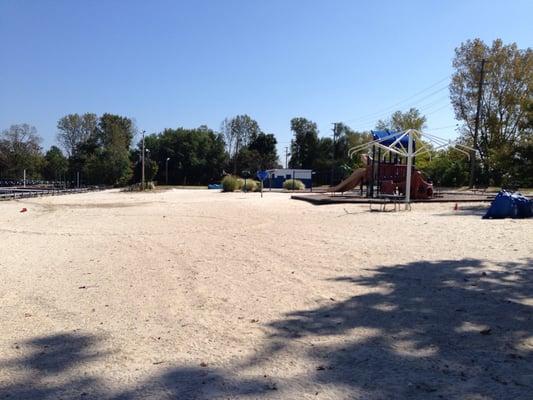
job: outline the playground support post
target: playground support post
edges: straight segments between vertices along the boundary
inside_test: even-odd
[[[409,131],[408,136],[408,140],[407,163],[406,180],[405,195],[405,201],[408,205],[410,203],[411,181],[412,170],[413,160],[413,132]]]

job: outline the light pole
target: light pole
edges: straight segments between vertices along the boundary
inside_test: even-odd
[[[165,177],[166,185],[168,185],[168,162],[170,159],[170,157],[168,157],[166,158],[165,169]]]
[[[142,134],[142,146],[141,163],[142,173],[141,171],[142,176],[141,181],[141,190],[144,190],[145,186],[145,132],[143,129]]]
[[[336,147],[337,127],[337,123],[333,123],[333,138],[332,155],[332,159],[331,178],[331,186],[335,185],[334,184],[334,178],[335,172],[334,174],[335,168]]]

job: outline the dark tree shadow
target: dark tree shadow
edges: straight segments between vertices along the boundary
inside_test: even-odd
[[[263,393],[267,394],[277,390],[276,385],[264,379],[238,379],[228,371],[199,366],[195,367],[185,366],[172,366],[162,374],[147,378],[130,388],[119,391],[113,390],[105,376],[82,377],[91,363],[110,354],[99,350],[99,345],[104,340],[96,336],[66,333],[35,338],[22,343],[15,344],[13,350],[24,354],[7,360],[0,360],[0,399],[20,400],[77,399],[95,399],[124,400],[147,399],[204,399],[233,397],[243,395],[257,396]]]
[[[94,347],[99,338],[87,335],[62,333],[54,335],[35,338],[29,341],[19,343],[14,346],[17,351],[24,352],[22,356],[7,360],[0,360],[0,371],[14,370],[10,375],[10,382],[0,387],[0,399],[6,398],[13,399],[47,399],[70,398],[84,396],[94,391],[96,379],[78,377],[74,379],[66,378],[73,369],[80,365],[88,363],[101,356]],[[58,381],[63,383],[50,383],[50,377],[56,377]],[[2,379],[6,378],[7,372],[5,372]]]
[[[10,380],[0,380],[0,399],[107,399],[112,400],[162,399],[275,398],[299,398],[285,390],[297,378],[299,387],[307,385],[341,388],[351,399],[531,399],[533,390],[533,261],[529,259],[485,268],[483,261],[474,259],[431,261],[379,267],[368,276],[344,276],[332,280],[346,287],[347,299],[312,309],[291,312],[281,319],[265,324],[271,333],[263,349],[247,361],[224,368],[212,368],[207,366],[173,365],[162,373],[144,379],[122,390],[110,389],[106,376],[83,377],[87,365],[109,354],[98,350],[102,338],[77,334],[63,334],[37,338],[20,345],[20,356],[0,362],[0,371],[10,371]],[[292,355],[310,363],[307,375],[272,382],[262,376],[250,375],[250,368],[260,366],[263,360],[288,355]],[[20,379],[14,375],[13,371],[20,371]],[[305,341],[313,346],[300,346]]]
[[[435,215],[442,216],[476,216],[483,217],[487,212],[489,208],[489,204],[470,205],[466,205],[462,203],[457,203],[457,209],[454,209],[454,203],[448,203],[449,207],[450,207],[449,211],[443,212]]]
[[[271,351],[280,352],[294,339],[343,335],[349,340],[345,344],[338,346],[316,345],[308,356],[328,354],[326,365],[315,373],[313,381],[352,388],[369,393],[367,398],[436,398],[531,399],[533,387],[533,303],[525,303],[526,299],[533,300],[533,260],[506,263],[497,270],[482,270],[482,261],[472,259],[463,259],[458,261],[418,262],[379,268],[372,277],[339,277],[334,281],[350,283],[364,288],[382,288],[379,292],[362,294],[316,309],[289,313],[286,318],[270,324],[276,345]],[[350,341],[351,334],[356,329],[368,332],[367,338],[355,337]]]
[[[168,399],[221,399],[252,396],[253,399],[277,391],[277,386],[262,379],[240,379],[233,376],[230,371],[198,367],[173,367],[166,373],[150,378],[133,388],[112,396],[112,400]]]

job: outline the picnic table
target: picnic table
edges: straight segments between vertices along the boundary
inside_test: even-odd
[[[370,211],[379,211],[383,212],[388,211],[396,211],[400,210],[401,205],[405,200],[405,195],[386,194],[382,194],[376,198],[371,200],[369,204]],[[392,205],[393,209],[387,211],[387,205]],[[406,209],[410,210],[410,205],[406,204]],[[378,209],[373,207],[374,205],[379,205]]]

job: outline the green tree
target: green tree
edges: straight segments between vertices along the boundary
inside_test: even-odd
[[[252,139],[248,146],[242,148],[238,155],[238,163],[241,167],[243,169],[249,170],[253,175],[259,170],[275,168],[278,164],[277,148],[276,150],[277,140],[273,134],[267,134],[260,132]]]
[[[158,174],[159,168],[158,163],[150,157],[145,157],[145,178],[146,182],[155,181]],[[133,179],[134,182],[140,182],[142,179],[142,164],[139,159],[140,151],[136,151],[132,153],[132,159],[134,160]]]
[[[129,150],[134,134],[134,128],[132,120],[126,117],[106,113],[101,116],[99,120],[97,134],[97,140],[100,146],[99,163],[99,168],[103,168],[104,176],[104,184],[121,185],[127,184],[132,176],[132,169],[129,157]]]
[[[394,112],[389,119],[385,120],[379,120],[376,125],[376,129],[381,130],[388,129],[394,131],[404,131],[408,129],[412,129],[421,130],[425,127],[426,121],[426,117],[420,114],[419,110],[415,108],[410,108],[407,112],[398,111]]]
[[[0,135],[0,161],[1,175],[6,178],[20,179],[23,175],[23,171],[26,170],[26,176],[32,178],[39,178],[43,162],[43,158],[40,144],[43,140],[37,133],[36,128],[27,124],[11,125],[10,128],[2,131]]]
[[[222,177],[226,156],[224,141],[222,134],[217,134],[207,127],[203,126],[196,129],[179,128],[175,129],[165,129],[162,133],[149,135],[145,139],[145,146],[149,151],[149,159],[156,163],[158,167],[155,179],[160,182],[165,182],[165,165],[168,157],[168,170],[169,184],[207,184],[218,180]],[[140,142],[132,155],[132,159],[138,164],[140,152]],[[139,167],[136,164],[136,171],[140,171]]]
[[[482,173],[492,184],[500,185],[513,174],[516,147],[527,141],[532,133],[531,128],[527,129],[528,107],[533,89],[533,51],[529,48],[522,50],[514,43],[506,45],[498,38],[489,46],[479,39],[463,42],[455,51],[453,66],[455,70],[450,87],[450,95],[456,118],[462,122],[461,132],[465,142],[476,148],[480,157]],[[480,68],[482,60],[485,61],[479,130],[476,137],[475,124],[478,94],[478,83],[480,79]]]
[[[70,114],[63,117],[59,120],[57,125],[58,131],[56,138],[61,147],[65,150],[68,156],[73,156],[78,146],[83,143],[96,133],[98,121],[97,115],[92,113],[86,113],[82,115],[76,114]]]
[[[132,167],[130,159],[130,147],[135,129],[133,123],[129,118],[107,113],[98,118],[95,130],[77,144],[69,160],[70,174],[72,178],[76,172],[81,172],[84,182],[90,184],[123,185],[128,184],[132,176]]]
[[[56,146],[52,146],[46,153],[44,157],[43,177],[47,180],[54,181],[64,178],[68,170],[68,166],[69,166],[67,158],[63,154],[61,150]]]
[[[526,109],[527,117],[519,127],[521,134],[518,142],[514,149],[512,169],[512,179],[517,186],[530,188],[533,187],[533,98],[528,101]]]
[[[248,115],[244,114],[245,115],[238,115],[229,119],[226,118],[222,123],[221,128],[221,132],[225,142],[230,161],[233,166],[233,173],[237,174],[239,167],[239,162],[243,157],[239,156],[242,149],[249,146],[249,144],[253,142],[261,132],[258,123]]]
[[[362,166],[360,155],[366,151],[362,150],[358,152],[351,157],[349,157],[348,153],[350,149],[372,140],[372,136],[370,132],[363,132],[355,131],[348,126],[342,123],[337,123],[337,138],[335,146],[335,158],[337,161],[335,166],[339,172],[338,177],[342,178],[347,174],[351,173],[352,169]]]
[[[468,161],[464,154],[452,148],[436,151],[423,167],[424,172],[428,175],[430,180],[437,186],[454,187],[462,186],[467,184],[469,175],[469,170]]]
[[[315,162],[318,150],[319,141],[317,124],[305,118],[298,117],[291,120],[291,130],[295,136],[291,141],[291,157],[289,163],[289,168],[299,168],[312,169]]]

